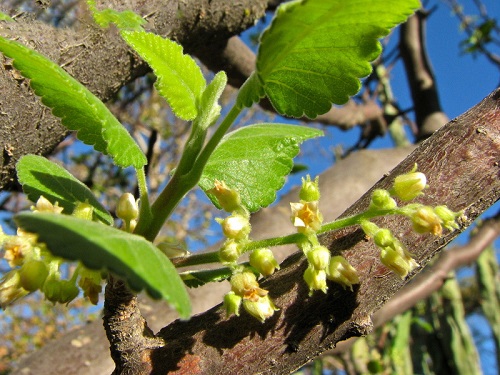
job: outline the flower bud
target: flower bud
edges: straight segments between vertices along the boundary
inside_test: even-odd
[[[279,310],[273,303],[269,296],[265,295],[266,296],[260,297],[256,300],[251,300],[243,299],[243,306],[246,311],[253,316],[263,323],[264,323],[265,319],[269,318],[275,313],[273,312]]]
[[[418,196],[423,195],[423,190],[428,186],[426,185],[427,181],[426,176],[420,172],[416,172],[417,168],[417,165],[415,165],[414,169],[410,172],[406,174],[400,175],[396,177],[391,192],[393,194],[403,201],[408,201],[412,200]]]
[[[120,196],[116,209],[116,213],[117,217],[121,219],[128,224],[132,220],[138,219],[139,211],[138,205],[134,197],[131,193],[125,193]]]
[[[63,207],[60,207],[57,202],[53,205],[50,201],[43,196],[40,196],[36,203],[37,204],[33,207],[30,208],[34,211],[32,212],[37,212],[54,213],[59,214],[63,211]]]
[[[344,289],[348,288],[353,291],[352,285],[359,284],[359,278],[356,270],[344,257],[340,256],[334,256],[331,260],[327,272],[327,278],[343,286]]]
[[[373,238],[376,245],[381,248],[394,246],[394,242],[397,241],[389,229],[388,229],[383,228],[378,230]]]
[[[440,236],[442,233],[441,221],[440,217],[436,214],[433,208],[428,206],[422,206],[421,208],[417,209],[411,217],[414,231],[421,234],[427,233],[431,233],[436,236]]]
[[[239,193],[235,190],[228,188],[224,181],[214,180],[214,188],[207,190],[207,193],[214,195],[222,209],[227,212],[231,212],[239,210],[241,205],[241,199]]]
[[[239,309],[242,302],[242,297],[236,294],[232,291],[229,291],[224,297],[223,305],[226,311],[227,315],[228,316],[233,314],[237,316],[239,316]]]
[[[370,204],[371,208],[382,210],[388,210],[393,209],[397,207],[396,201],[392,198],[387,190],[377,189],[373,191]]]
[[[257,249],[253,251],[250,255],[250,265],[256,269],[264,276],[269,276],[273,274],[279,267],[278,263],[275,258],[273,253],[270,249],[264,248],[260,248],[262,249]]]
[[[49,273],[46,265],[43,261],[37,260],[31,260],[26,262],[25,262],[19,271],[20,279],[20,285],[26,290],[30,292],[34,292],[42,287]]]
[[[375,237],[376,234],[380,229],[376,224],[371,222],[367,220],[362,220],[360,223],[360,225],[362,229],[367,236],[371,238]]]
[[[230,239],[225,241],[223,245],[219,251],[219,258],[222,263],[229,264],[237,262],[237,261],[241,255],[241,249],[242,245],[233,239]]]
[[[73,282],[66,280],[59,280],[55,278],[50,278],[46,280],[43,286],[43,292],[48,300],[54,303],[58,302],[61,303],[68,303],[72,301],[78,295],[79,291]]]
[[[322,290],[325,294],[328,288],[326,282],[326,272],[323,270],[316,270],[312,267],[308,267],[304,273],[303,277],[310,290],[309,295],[312,295],[313,291],[318,290]]]
[[[238,214],[235,214],[230,216],[223,220],[221,224],[223,232],[226,237],[230,239],[240,240],[247,239],[249,234],[251,230],[251,226],[248,218]]]
[[[417,266],[418,268],[418,263],[414,260],[406,250],[402,251],[398,251],[390,246],[385,248],[381,249],[380,259],[383,264],[397,274],[403,279],[407,276],[409,272],[413,271]]]
[[[91,221],[93,216],[93,206],[87,203],[78,202],[72,214],[75,217]]]
[[[456,213],[450,210],[447,206],[443,205],[439,206],[435,206],[434,211],[438,217],[442,220],[442,225],[449,230],[452,231],[456,229],[459,229],[459,225],[457,224],[456,220],[462,213],[463,212],[458,212]]]
[[[160,242],[156,245],[160,251],[166,255],[169,259],[188,256],[190,253],[180,242],[169,240],[162,241]]]
[[[300,199],[305,202],[311,202],[320,200],[319,181],[319,176],[313,182],[308,174],[307,177],[302,179],[302,184],[299,196]]]
[[[20,281],[20,276],[18,270],[13,270],[6,273],[0,280],[0,308],[5,309],[9,305],[18,299],[26,296],[29,292],[22,287]]]
[[[310,266],[316,270],[326,270],[329,264],[331,257],[330,251],[324,246],[319,245],[312,248],[314,249],[308,251],[306,255]]]
[[[84,297],[88,298],[92,304],[97,305],[99,299],[99,295],[102,291],[101,280],[102,280],[100,271],[90,270],[82,266],[80,269],[79,274],[80,278],[78,284],[84,293]]]
[[[238,273],[234,274],[233,275],[230,280],[231,290],[236,294],[246,299],[256,301],[260,297],[267,295],[268,291],[261,288],[260,287],[256,277],[254,273],[247,271]]]

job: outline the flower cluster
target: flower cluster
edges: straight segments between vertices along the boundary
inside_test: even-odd
[[[442,235],[443,227],[451,231],[459,228],[456,220],[464,213],[460,212],[454,212],[444,205],[433,207],[416,203],[408,204],[399,208],[394,197],[404,202],[410,201],[417,197],[424,195],[423,190],[428,187],[426,175],[417,171],[417,164],[410,172],[396,177],[390,190],[377,189],[372,194],[370,206],[368,213],[384,212],[394,214],[402,214],[411,220],[415,232],[421,234],[429,233],[438,236]],[[389,229],[381,228],[369,221],[363,219],[360,223],[361,227],[367,236],[373,238],[374,242],[380,250],[380,258],[382,263],[403,279],[419,265],[413,258],[402,242],[395,237]]]
[[[291,203],[291,220],[298,232],[305,235],[305,239],[298,244],[306,256],[308,263],[308,267],[304,273],[303,277],[309,288],[311,294],[316,290],[322,290],[325,294],[328,288],[327,283],[327,279],[338,283],[344,287],[352,290],[352,286],[359,283],[359,278],[356,271],[345,258],[339,255],[332,257],[330,251],[324,246],[320,245],[317,236],[317,232],[321,227],[323,221],[323,217],[319,210],[319,201],[320,195],[318,177],[313,182],[308,175],[302,182],[302,186],[299,194],[300,202],[296,203]]]
[[[43,243],[38,243],[36,235],[17,229],[17,235],[8,236],[0,231],[0,243],[4,252],[3,258],[7,261],[12,270],[6,273],[0,281],[0,308],[4,308],[20,298],[39,289],[48,300],[54,303],[69,303],[80,293],[77,283],[84,292],[84,296],[89,298],[92,303],[97,304],[98,296],[101,291],[101,276],[99,272],[88,270],[81,265],[77,266],[70,280],[61,279],[60,267],[62,260],[52,255]],[[32,210],[38,212],[61,214],[63,210],[57,203],[53,204],[41,195]],[[92,207],[85,203],[79,203],[75,209],[72,215],[91,220],[92,216]]]
[[[238,259],[242,255],[244,246],[250,242],[249,236],[251,229],[249,212],[241,203],[239,192],[229,188],[224,182],[215,180],[215,187],[207,192],[217,197],[220,207],[231,214],[224,219],[217,219],[221,227],[226,240],[219,251],[219,260],[232,269],[232,275],[230,280],[231,290],[224,296],[224,303],[227,313],[239,316],[240,305],[250,314],[262,322],[271,316],[278,310],[269,296],[267,290],[261,288],[254,271],[264,276],[272,275],[279,267],[274,255],[270,249],[264,248],[253,250],[250,256],[250,265],[253,269],[238,265]]]

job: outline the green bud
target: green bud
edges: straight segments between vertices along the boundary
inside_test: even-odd
[[[237,262],[237,261],[241,255],[241,251],[242,245],[233,239],[230,239],[225,241],[223,245],[219,251],[219,258],[222,263],[230,264]]]
[[[304,273],[303,277],[310,290],[309,296],[316,290],[320,290],[326,293],[328,289],[326,281],[326,272],[323,270],[316,270],[312,267],[308,267]]]
[[[137,219],[139,214],[139,210],[138,205],[134,197],[131,193],[125,193],[120,196],[116,209],[116,213],[117,217],[123,220],[124,222],[129,223],[133,220]]]
[[[221,225],[224,234],[227,238],[231,239],[240,240],[247,239],[249,234],[251,230],[251,226],[248,218],[238,214],[233,214],[222,221]]]
[[[51,279],[47,279],[43,286],[43,291],[46,298],[50,301],[54,303],[58,302],[63,304],[64,303],[69,303],[78,296],[79,290],[72,281],[66,280],[58,280],[54,278],[49,278]]]
[[[329,264],[331,257],[330,251],[324,246],[319,245],[312,248],[314,249],[307,252],[306,255],[310,266],[316,270],[326,270]]]
[[[400,251],[390,247],[385,248],[381,249],[380,259],[383,264],[397,274],[403,279],[407,276],[409,272],[413,271],[417,266],[418,268],[418,263],[414,260],[406,250]]]
[[[273,274],[279,267],[278,263],[275,258],[273,253],[270,249],[264,248],[260,248],[262,249],[257,249],[253,251],[250,255],[250,265],[256,269],[264,276],[268,276]]]
[[[376,234],[380,229],[376,224],[371,222],[367,220],[362,220],[360,223],[360,225],[362,229],[367,236],[371,238],[375,237]]]
[[[416,172],[417,168],[416,163],[414,169],[410,172],[406,174],[400,175],[396,177],[391,192],[393,194],[403,201],[408,201],[412,200],[418,196],[423,195],[423,190],[428,186],[426,185],[427,181],[426,176],[420,172]]]
[[[359,284],[359,278],[356,270],[344,257],[340,256],[334,256],[331,260],[327,272],[327,278],[343,286],[344,289],[348,288],[353,291],[352,285]]]
[[[78,202],[72,214],[75,217],[91,221],[93,216],[93,206],[87,203]]]
[[[386,190],[381,189],[377,189],[373,191],[370,204],[371,208],[382,210],[388,210],[396,208],[397,204],[395,200],[391,197],[390,193]]]
[[[26,262],[25,262],[19,271],[20,279],[20,285],[26,290],[30,292],[34,292],[42,287],[49,273],[46,265],[43,261],[37,260],[31,260]]]
[[[231,290],[236,294],[243,297],[247,295],[251,291],[255,289],[259,288],[259,283],[258,285],[257,279],[254,273],[246,271],[237,273],[232,276],[230,280]]]
[[[383,228],[378,230],[373,238],[376,245],[381,248],[394,246],[394,241],[396,240],[389,229],[388,229]]]
[[[219,204],[223,210],[227,212],[240,211],[241,209],[241,199],[239,193],[235,190],[231,189],[226,185],[224,181],[214,180],[214,187],[206,192],[215,196]]]
[[[302,179],[302,186],[299,195],[300,199],[306,202],[318,201],[320,199],[319,182],[319,176],[313,182],[308,174],[307,177]]]
[[[440,236],[442,233],[441,219],[435,212],[433,208],[429,206],[422,206],[421,208],[417,209],[411,217],[413,228],[416,232],[421,234],[428,233],[432,233],[433,235]]]
[[[260,297],[256,300],[252,300],[244,299],[243,302],[243,306],[246,311],[253,316],[263,323],[266,319],[271,317],[275,313],[273,312],[279,310],[274,304],[268,295],[264,295],[266,296]]]
[[[450,210],[447,206],[443,205],[439,206],[435,206],[434,211],[438,217],[442,220],[442,225],[449,230],[452,231],[456,229],[459,229],[459,225],[457,224],[456,219],[462,215],[462,212],[454,212]]]
[[[236,295],[233,291],[229,291],[224,297],[223,305],[226,311],[227,315],[228,316],[233,314],[237,316],[239,316],[239,309],[242,302],[242,297],[238,295]]]

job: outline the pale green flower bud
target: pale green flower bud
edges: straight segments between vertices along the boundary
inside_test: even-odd
[[[359,278],[356,270],[344,257],[340,256],[334,256],[331,260],[327,272],[327,278],[343,286],[344,289],[348,288],[353,291],[352,285],[359,284]]]
[[[302,177],[302,184],[299,196],[300,199],[306,202],[318,201],[320,199],[319,182],[319,177],[316,177],[313,182],[308,174],[305,179]]]
[[[238,214],[235,214],[230,216],[223,220],[221,224],[223,232],[226,237],[230,239],[240,240],[247,239],[249,234],[251,230],[251,226],[248,218]]]
[[[310,266],[316,270],[326,270],[329,264],[331,257],[330,251],[324,246],[319,245],[312,248],[314,249],[307,252],[306,255]]]
[[[62,304],[70,302],[78,296],[79,290],[73,282],[68,280],[58,280],[54,278],[50,278],[46,280],[43,286],[43,291],[46,298],[50,301],[54,303],[58,302]]]
[[[79,274],[80,278],[78,284],[84,293],[84,297],[88,298],[92,304],[97,305],[99,298],[99,294],[101,293],[102,289],[101,283],[102,279],[100,271],[90,270],[82,266],[80,269]]]
[[[417,266],[418,268],[418,263],[414,260],[406,250],[402,251],[399,251],[391,247],[386,247],[381,250],[380,259],[383,264],[397,274],[403,279],[407,276],[409,272],[413,271]]]
[[[237,262],[241,254],[242,245],[233,239],[230,239],[225,241],[223,245],[219,251],[219,258],[222,263],[228,264]]]
[[[367,220],[362,220],[360,223],[360,225],[362,229],[367,236],[371,238],[375,237],[376,234],[380,229],[376,224],[371,222]]]
[[[227,315],[228,316],[233,314],[237,316],[239,316],[239,309],[241,305],[242,301],[242,297],[236,294],[232,291],[230,291],[224,296],[223,305],[226,311]]]
[[[406,174],[400,175],[396,177],[391,192],[393,194],[403,201],[408,201],[412,200],[418,196],[423,195],[423,191],[427,186],[427,180],[425,175],[420,172],[416,172],[417,168],[417,165],[415,165],[414,169],[410,172]]]
[[[260,297],[256,300],[252,300],[244,299],[243,302],[243,306],[246,311],[253,316],[263,323],[266,319],[271,317],[275,313],[273,312],[279,310],[274,304],[268,295],[264,295],[266,296]]]
[[[303,277],[310,290],[309,296],[316,290],[320,290],[326,293],[328,289],[326,281],[326,272],[323,270],[316,270],[312,267],[308,267],[304,273]]]
[[[158,249],[163,253],[170,259],[181,257],[187,257],[190,253],[185,247],[182,243],[169,239],[168,240],[162,241],[157,244]]]
[[[19,271],[20,279],[20,285],[26,290],[30,292],[34,292],[42,287],[49,273],[47,266],[43,261],[37,260],[30,260],[25,262]]]
[[[53,205],[49,200],[42,196],[40,196],[36,203],[36,205],[31,207],[34,213],[35,212],[54,213],[59,214],[63,211],[63,207],[60,207],[57,202]]]
[[[388,247],[393,247],[396,240],[389,229],[388,229],[383,228],[378,230],[373,238],[376,245],[381,248]]]
[[[125,222],[129,222],[138,218],[139,214],[139,210],[138,205],[134,197],[131,193],[125,193],[120,196],[116,209],[116,213],[117,217],[121,219]]]
[[[250,265],[256,269],[264,276],[269,276],[273,274],[279,267],[278,263],[275,258],[273,253],[270,249],[264,248],[260,248],[262,249],[257,249],[253,251],[250,255]]]
[[[435,206],[434,211],[438,217],[442,220],[442,225],[449,230],[452,231],[456,229],[459,229],[459,225],[457,224],[456,219],[462,215],[462,212],[454,212],[450,210],[447,206],[443,205],[439,206]]]
[[[17,270],[12,270],[5,274],[0,281],[0,308],[4,309],[18,299],[26,296],[29,292],[21,286],[19,271]]]
[[[397,204],[395,200],[391,197],[390,193],[386,190],[381,189],[377,189],[373,191],[370,204],[371,208],[382,210],[388,210],[396,208]]]
[[[219,204],[224,211],[228,212],[239,211],[241,208],[241,199],[239,193],[235,190],[228,188],[224,181],[214,180],[214,187],[206,192],[215,196]]]
[[[93,216],[93,206],[87,203],[78,202],[72,214],[75,217],[91,221]]]
[[[442,233],[441,221],[440,217],[436,214],[433,208],[428,206],[422,206],[421,208],[417,209],[411,217],[413,228],[416,232],[421,234],[428,233],[432,233],[433,235],[440,236]]]

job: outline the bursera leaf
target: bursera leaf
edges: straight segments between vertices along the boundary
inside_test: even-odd
[[[279,113],[295,117],[307,116],[313,118],[328,111],[333,103],[343,104],[360,89],[360,78],[368,75],[371,71],[371,62],[382,52],[379,38],[386,36],[391,28],[402,22],[420,6],[417,0],[304,0],[283,4],[279,9],[270,27],[263,33],[257,57],[257,73],[266,94],[275,108]]]
[[[175,268],[167,257],[158,249],[143,237],[128,233],[106,225],[66,215],[35,213],[20,213],[13,218],[19,226],[27,231],[38,235],[38,241],[45,243],[52,254],[71,260],[79,260],[87,267],[91,269],[102,270],[106,269],[126,280],[132,290],[138,291],[144,289],[155,299],[165,299],[176,308],[182,318],[188,318],[191,311],[190,300],[184,285]]]
[[[276,191],[282,187],[285,181],[285,176],[289,174],[293,166],[293,158],[299,153],[299,144],[308,139],[320,136],[324,134],[319,130],[307,127],[283,124],[260,124],[243,127],[225,136],[208,161],[198,185],[205,191],[213,188],[215,180],[224,181],[228,187],[236,190],[240,193],[243,205],[253,212],[272,203],[276,198]],[[213,203],[217,206],[217,199],[208,194]]]
[[[150,65],[157,77],[155,85],[158,91],[168,102],[176,116],[185,120],[193,120],[198,114],[198,103],[206,86],[206,82],[200,68],[196,63],[195,60],[188,55],[183,54],[183,48],[178,44],[170,40],[154,34],[140,31],[122,31],[122,36],[127,43]]]
[[[74,177],[62,167],[54,163],[43,157],[34,155],[27,155],[22,157],[16,165],[17,175],[25,193],[32,202],[36,202],[41,195],[42,195],[54,205],[57,201],[67,214],[71,214],[74,210],[78,202],[88,203],[94,207],[94,216],[101,221],[110,225],[113,223],[113,218],[110,214],[100,203],[96,198],[90,189]]]
[[[144,154],[127,131],[111,113],[103,103],[84,86],[72,77],[60,67],[42,55],[16,42],[0,37],[0,51],[6,56],[15,60],[13,64],[23,76],[30,79],[30,85],[35,93],[40,96],[43,103],[52,109],[54,115],[61,118],[62,122],[68,129],[77,131],[77,137],[83,142],[94,147],[98,151],[111,156],[116,164],[122,167],[133,166],[138,169],[144,166],[147,161]]]

